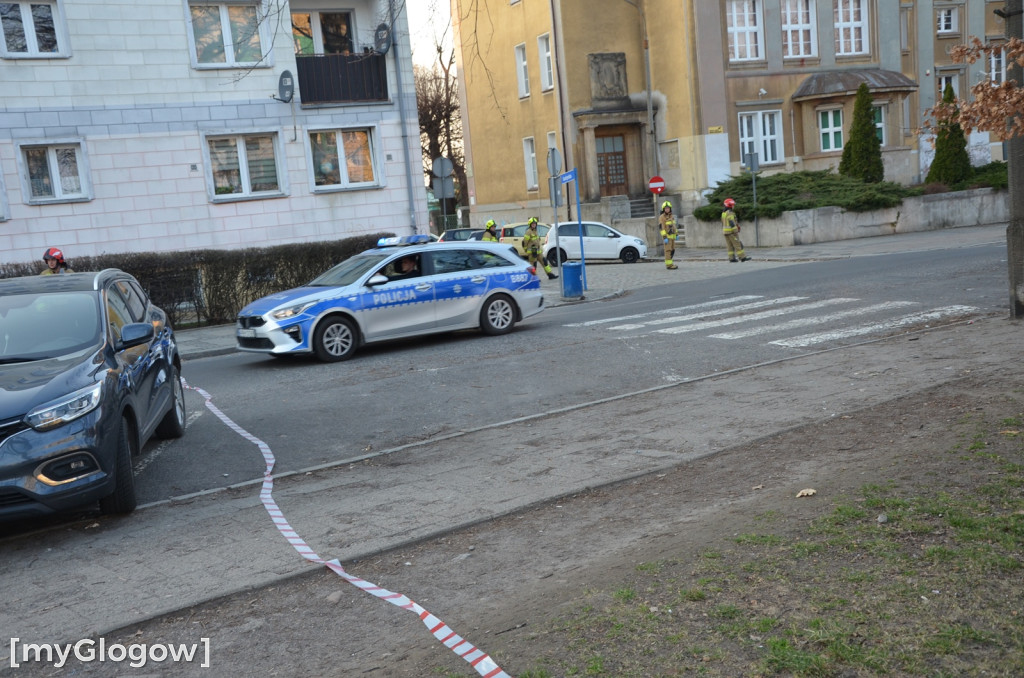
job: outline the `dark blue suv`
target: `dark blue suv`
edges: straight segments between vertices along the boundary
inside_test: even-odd
[[[181,364],[174,335],[164,312],[152,304],[135,278],[120,270],[0,279],[0,520],[44,515],[97,502],[104,513],[130,513],[136,506],[133,457],[152,436],[171,438],[183,436],[185,427],[184,393],[180,376]]]

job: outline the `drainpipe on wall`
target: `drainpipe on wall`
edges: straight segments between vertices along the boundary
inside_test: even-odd
[[[418,234],[418,229],[415,206],[415,197],[413,188],[415,177],[412,170],[408,144],[409,136],[407,122],[407,117],[402,77],[402,67],[399,57],[397,34],[394,29],[395,25],[395,11],[394,0],[389,0],[389,23],[392,29],[392,44],[391,48],[395,57],[396,83],[398,91],[398,100],[400,120],[402,132],[402,151],[406,169],[407,193],[408,206],[410,211],[410,222],[413,234]]]
[[[561,37],[559,30],[561,23],[560,0],[550,0],[552,28],[552,48],[554,63],[554,71],[557,91],[558,113],[562,144],[562,153],[565,164],[564,171],[576,167],[573,147],[569,139],[571,129],[567,123],[567,109],[566,90],[564,86],[563,69],[560,46]],[[566,220],[572,221],[572,200],[565,199]],[[561,186],[558,190],[564,190]]]
[[[623,0],[628,4],[632,5],[638,12],[641,18],[642,44],[644,52],[645,68],[645,76],[648,134],[648,150],[654,177],[660,174],[656,133],[654,125],[650,62],[649,43],[645,13],[638,3],[631,0]],[[654,194],[653,199],[656,214],[658,210],[658,194]]]

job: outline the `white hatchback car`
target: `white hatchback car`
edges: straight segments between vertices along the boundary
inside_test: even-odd
[[[562,261],[581,258],[581,240],[585,259],[620,259],[625,263],[634,263],[647,256],[647,245],[642,239],[627,235],[611,227],[599,222],[583,221],[581,238],[580,224],[576,222],[561,222],[548,231],[543,249],[543,255],[551,265],[557,265]],[[556,251],[556,235],[559,246]]]

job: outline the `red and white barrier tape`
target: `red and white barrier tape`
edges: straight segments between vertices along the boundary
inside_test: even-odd
[[[304,559],[325,566],[353,585],[365,592],[401,608],[414,612],[437,640],[467,662],[484,678],[512,678],[499,667],[490,656],[455,633],[449,626],[403,594],[391,592],[348,573],[336,558],[326,562],[295,532],[272,497],[273,483],[272,473],[276,460],[268,445],[240,427],[214,405],[210,394],[203,389],[189,385],[183,380],[184,387],[198,392],[204,399],[206,407],[229,428],[260,449],[266,464],[260,499],[278,530]]]

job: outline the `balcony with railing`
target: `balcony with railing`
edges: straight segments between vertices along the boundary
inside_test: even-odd
[[[298,89],[303,104],[324,104],[389,101],[386,62],[386,55],[370,52],[356,54],[330,54],[296,55]]]

